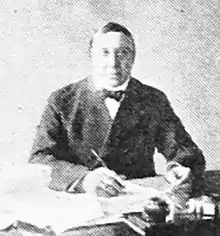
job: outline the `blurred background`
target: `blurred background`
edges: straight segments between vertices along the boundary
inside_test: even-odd
[[[138,78],[143,82],[165,91],[175,110],[193,139],[203,151],[206,157],[208,169],[217,169],[220,165],[220,130],[219,126],[220,110],[220,0],[214,0],[125,0],[1,0],[0,13],[0,102],[1,106],[0,127],[0,163],[23,163],[27,161],[35,132],[35,126],[38,124],[47,99],[51,92],[67,84],[83,78],[90,73],[90,64],[88,54],[88,43],[95,30],[108,21],[115,21],[128,27],[135,37],[137,48],[137,56],[133,71],[133,76]],[[157,154],[155,158],[157,171],[162,173],[164,169],[165,158]]]

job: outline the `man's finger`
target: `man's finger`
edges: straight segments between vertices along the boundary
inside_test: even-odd
[[[117,180],[114,178],[108,176],[107,178],[107,176],[100,181],[100,182],[104,184],[106,187],[110,186],[115,188],[119,190],[117,191],[122,191],[120,190],[124,189],[125,186]]]
[[[121,192],[124,187],[124,186],[119,185],[117,181],[113,178],[104,178],[104,179],[100,181],[99,188],[102,189],[112,196],[114,196]]]
[[[121,191],[121,189],[120,189],[115,186],[110,186],[110,185],[106,187],[105,192],[111,197],[117,196]]]
[[[96,191],[97,195],[101,197],[111,197],[119,195],[117,194],[122,190],[116,186],[108,184],[107,184],[104,182],[99,182],[101,183],[97,186]]]
[[[122,189],[126,188],[125,187],[125,185],[122,179],[118,176],[114,177],[109,177],[114,184],[118,186]]]

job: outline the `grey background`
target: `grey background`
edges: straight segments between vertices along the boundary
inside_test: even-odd
[[[80,0],[1,0],[0,11],[0,102],[1,106],[0,127],[0,163],[26,162],[35,132],[35,127],[39,122],[47,98],[52,91],[64,85],[82,78],[90,73],[90,67],[88,53],[88,42],[95,29],[109,21],[116,21],[128,27],[134,35],[137,47],[137,57],[133,71],[133,75],[145,83],[152,85],[164,91],[190,134],[206,155],[208,169],[217,169],[220,164],[220,131],[219,127],[220,109],[220,13],[220,0],[142,0]],[[163,172],[165,163],[162,156],[156,154],[157,171]]]

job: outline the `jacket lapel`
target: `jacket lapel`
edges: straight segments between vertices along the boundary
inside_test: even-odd
[[[108,142],[107,142],[103,152],[102,151],[103,156],[107,156],[109,153],[111,156],[111,152],[119,146],[120,142],[124,140],[132,129],[134,127],[140,124],[140,116],[141,104],[140,97],[138,91],[138,86],[135,79],[131,78],[131,79],[125,92],[125,97],[122,101],[116,116],[112,125],[111,131],[109,137]]]
[[[91,149],[92,149],[98,154],[102,157],[101,150],[103,145],[108,135],[111,130],[112,122],[113,122],[104,103],[92,86],[90,77],[88,80],[87,89],[83,91],[81,99],[81,104],[80,109],[84,118],[82,126],[82,140],[77,148],[77,154],[84,163],[86,162],[87,166],[90,167],[96,164],[96,159],[92,160]]]
[[[84,117],[86,118],[84,123],[83,132],[84,141],[88,143],[88,145],[98,153],[102,146],[104,140],[106,136],[109,132],[111,130],[112,120],[110,117],[106,107],[104,103],[99,96],[98,96],[90,90],[88,90],[87,96],[87,100],[85,104],[85,106],[84,113],[85,111]]]

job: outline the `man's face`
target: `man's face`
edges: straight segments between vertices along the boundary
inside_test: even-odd
[[[109,32],[104,34],[98,33],[95,35],[91,51],[92,64],[93,70],[93,81],[98,87],[112,89],[110,88],[115,88],[123,84],[130,76],[130,75],[134,60],[134,47],[131,39],[122,33],[118,32]]]

